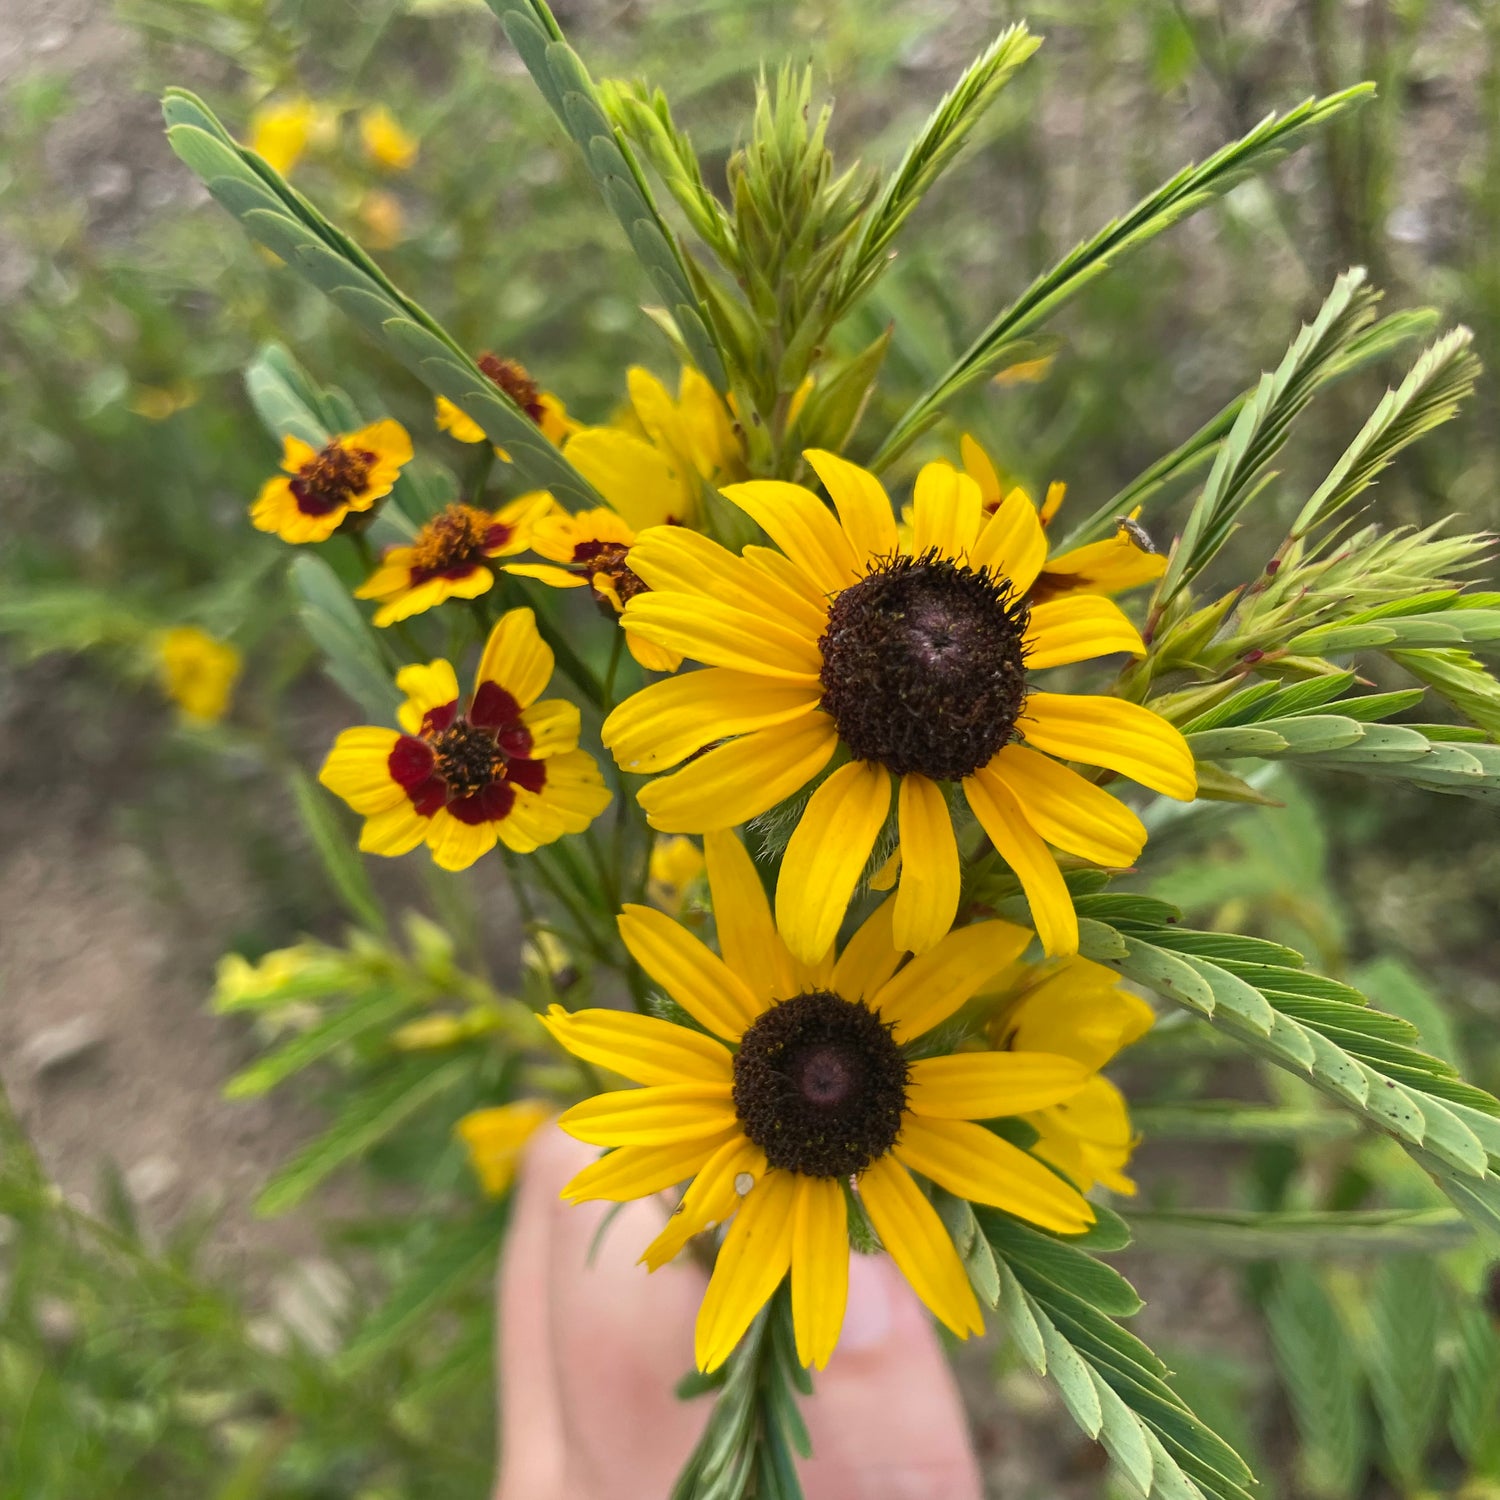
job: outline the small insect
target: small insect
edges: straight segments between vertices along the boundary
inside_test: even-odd
[[[1158,551],[1149,534],[1139,523],[1129,516],[1117,516],[1116,521],[1118,531],[1127,534],[1138,548],[1146,552],[1155,555]]]

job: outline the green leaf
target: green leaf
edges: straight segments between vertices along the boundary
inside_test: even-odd
[[[392,719],[402,697],[394,685],[393,674],[363,617],[333,570],[322,558],[303,553],[294,559],[287,574],[294,591],[302,600],[297,613],[305,629],[324,655],[327,675],[372,717],[383,722]]]
[[[1226,145],[1199,166],[1185,168],[1119,220],[1113,221],[1035,280],[1012,305],[999,314],[944,374],[902,416],[868,466],[878,472],[885,470],[931,425],[952,398],[1002,364],[1014,346],[1124,256],[1215,199],[1251,173],[1264,170],[1302,143],[1307,134],[1373,94],[1373,84],[1362,84],[1321,99],[1310,100],[1279,118],[1272,114],[1237,142]]]
[[[1367,1380],[1377,1416],[1376,1426],[1389,1475],[1405,1494],[1415,1493],[1423,1487],[1427,1452],[1435,1436],[1444,1394],[1438,1348],[1446,1320],[1446,1299],[1438,1268],[1429,1257],[1412,1255],[1386,1261],[1374,1275],[1365,1300],[1367,1319],[1363,1343]]]
[[[303,1149],[273,1175],[256,1200],[255,1211],[262,1216],[275,1216],[293,1207],[332,1172],[372,1148],[406,1122],[411,1117],[471,1074],[471,1065],[467,1059],[453,1059],[437,1067],[426,1061],[401,1069],[382,1084],[359,1093],[345,1104],[333,1126]]]
[[[1067,1241],[1045,1234],[996,1209],[980,1207],[973,1210],[983,1237],[1011,1265],[1023,1265],[1061,1288],[1074,1293],[1106,1315],[1130,1318],[1144,1305],[1129,1282],[1116,1271]]]
[[[1201,1100],[1170,1104],[1138,1105],[1131,1108],[1131,1120],[1145,1139],[1251,1142],[1276,1141],[1294,1143],[1346,1138],[1358,1132],[1358,1121],[1340,1112],[1239,1103],[1235,1101]]]
[[[295,1036],[292,1040],[267,1053],[229,1079],[223,1090],[226,1099],[241,1099],[261,1096],[282,1082],[367,1033],[384,1027],[415,1004],[410,995],[388,989],[374,991]]]
[[[299,770],[293,768],[289,777],[295,801],[304,826],[310,835],[331,884],[352,917],[369,932],[383,934],[387,929],[385,915],[347,828],[334,810],[334,799]]]
[[[380,1306],[366,1317],[336,1360],[336,1369],[345,1377],[392,1349],[409,1341],[433,1314],[471,1287],[488,1281],[509,1219],[509,1200],[463,1226],[445,1225],[426,1253],[417,1258]]]
[[[1394,1209],[1343,1212],[1294,1210],[1271,1212],[1223,1209],[1136,1210],[1130,1220],[1141,1243],[1155,1250],[1214,1255],[1235,1260],[1279,1260],[1300,1255],[1319,1261],[1339,1255],[1362,1256],[1370,1253],[1406,1250],[1435,1252],[1472,1239],[1472,1228],[1460,1213],[1450,1208],[1412,1210]]]

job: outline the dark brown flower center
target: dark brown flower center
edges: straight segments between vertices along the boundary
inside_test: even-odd
[[[1012,738],[1026,697],[1024,642],[1029,610],[1005,578],[928,553],[877,561],[866,577],[836,596],[821,640],[823,708],[833,716],[840,735],[857,759],[874,761],[901,775],[917,773],[935,780],[959,780],[983,766]]]
[[[457,796],[472,795],[491,783],[504,778],[507,758],[499,747],[493,730],[476,726],[460,717],[431,741],[434,758],[434,771],[444,779],[451,794]]]
[[[545,408],[540,399],[541,389],[518,361],[502,358],[490,353],[484,353],[477,362],[480,370],[518,407],[539,426],[545,417]]]
[[[303,465],[289,484],[301,512],[310,515],[325,515],[339,507],[348,505],[365,487],[371,469],[377,461],[377,455],[368,451],[346,448],[335,438]]]
[[[622,607],[638,594],[648,591],[648,587],[628,566],[627,560],[630,549],[627,544],[611,541],[590,540],[577,543],[574,548],[573,559],[574,568],[585,573],[600,602],[609,603],[599,595],[595,580],[602,575],[610,581]]]
[[[507,528],[497,524],[489,513],[462,503],[453,503],[426,523],[413,543],[410,564],[414,582],[433,577],[483,561],[486,547],[495,546],[504,540]]]
[[[819,1177],[844,1178],[857,1173],[890,1150],[898,1137],[906,1101],[908,1066],[887,1025],[864,1004],[815,990],[773,1005],[743,1034],[734,1065],[733,1101],[745,1135],[765,1152],[769,1166]]]

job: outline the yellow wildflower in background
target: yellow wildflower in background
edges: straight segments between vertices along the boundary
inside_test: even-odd
[[[473,1111],[459,1120],[454,1130],[466,1145],[471,1165],[487,1196],[498,1198],[508,1190],[519,1166],[524,1149],[534,1133],[549,1117],[552,1111],[541,1101],[523,1100],[506,1105]]]
[[[581,719],[577,706],[562,699],[538,701],[553,673],[554,654],[538,634],[533,611],[519,608],[505,613],[492,631],[480,661],[473,695],[462,705],[456,673],[447,660],[407,666],[397,674],[396,685],[408,695],[397,715],[403,731],[370,726],[344,729],[325,762],[318,779],[366,819],[358,845],[362,851],[389,856],[403,855],[425,842],[439,868],[465,870],[498,842],[526,854],[567,834],[582,832],[611,800],[593,756],[577,748]]]
[[[568,417],[564,403],[552,393],[543,391],[518,361],[484,353],[476,361],[479,368],[518,408],[534,422],[549,441],[558,446],[581,425]],[[435,422],[438,427],[460,442],[474,444],[485,441],[485,434],[477,423],[446,397],[438,396],[435,400]],[[496,447],[496,455],[508,462],[509,458],[504,449]]]
[[[681,836],[655,839],[649,858],[648,873],[648,894],[655,905],[673,915],[681,914],[690,890],[703,876],[706,866],[703,853],[691,839]]]
[[[987,1029],[993,1045],[1002,1049],[1054,1052],[1071,1057],[1095,1071],[1107,1065],[1119,1052],[1141,1038],[1155,1022],[1152,1006],[1123,988],[1118,975],[1103,966],[1075,955],[1056,966],[1017,965],[998,988],[1011,991],[1006,1004]],[[1064,1101],[1022,1116],[1039,1134],[1031,1152],[1061,1170],[1084,1193],[1099,1184],[1119,1194],[1133,1196],[1137,1186],[1124,1172],[1136,1142],[1124,1096],[1114,1083],[1096,1072],[1083,1089]]]
[[[403,466],[410,461],[413,452],[410,438],[400,424],[387,418],[349,434],[334,435],[318,450],[290,433],[284,437],[283,474],[266,481],[249,513],[256,530],[274,533],[289,543],[321,542],[333,534],[348,514],[366,511],[392,490]]]
[[[490,589],[496,579],[488,561],[523,551],[531,544],[533,524],[556,507],[552,495],[543,491],[523,495],[494,513],[461,503],[451,504],[423,525],[412,543],[387,549],[379,567],[355,592],[357,598],[384,600],[372,623],[382,628],[427,610],[451,598],[474,599]]]
[[[360,115],[358,125],[361,142],[368,157],[379,166],[394,171],[405,171],[413,165],[418,154],[418,142],[402,128],[386,106],[380,105],[363,110]]]
[[[169,628],[156,638],[155,646],[160,683],[167,696],[178,705],[184,717],[199,724],[215,724],[226,712],[242,667],[242,657],[237,649],[196,626],[185,625]]]
[[[961,865],[945,785],[960,790],[979,825],[1024,887],[1044,948],[1053,955],[1077,951],[1078,929],[1072,901],[1049,845],[1104,867],[1129,867],[1145,844],[1146,828],[1127,806],[1062,762],[1105,767],[1174,798],[1191,799],[1196,789],[1193,755],[1179,731],[1153,711],[1113,697],[1038,691],[1035,672],[1116,653],[1144,654],[1139,632],[1110,599],[1084,593],[1034,603],[1029,594],[1046,557],[1047,542],[1036,508],[1016,490],[986,517],[976,481],[945,463],[928,463],[917,477],[911,534],[903,541],[887,494],[873,475],[826,451],[804,454],[832,497],[837,515],[806,487],[779,481],[752,481],[723,490],[781,549],[747,546],[741,556],[681,528],[658,527],[637,538],[628,559],[643,586],[627,603],[621,622],[631,632],[709,668],[646,687],[615,710],[604,724],[603,741],[624,770],[648,774],[688,763],[644,788],[638,798],[652,826],[664,832],[707,832],[745,823],[816,782],[837,755],[848,758],[815,787],[786,848],[777,889],[778,922],[797,957],[812,962],[830,946],[892,809],[893,787],[901,860],[894,915],[897,946],[922,953],[946,933],[957,911]]]
[[[305,96],[264,102],[253,111],[250,119],[249,146],[279,174],[286,177],[292,173],[310,143],[327,132],[333,122],[327,111]]]
[[[991,1205],[1057,1233],[1081,1233],[1095,1218],[1087,1200],[1046,1165],[975,1122],[1044,1109],[1071,1097],[1087,1084],[1091,1069],[1072,1058],[1015,1044],[1011,1050],[914,1057],[911,1050],[1029,945],[1031,931],[995,919],[954,931],[913,959],[892,938],[893,899],[881,904],[843,949],[801,962],[773,917],[754,865],[734,834],[718,832],[704,839],[719,955],[653,907],[627,906],[618,921],[624,944],[641,967],[703,1030],[632,1012],[552,1008],[543,1022],[565,1049],[643,1086],[596,1096],[564,1112],[558,1124],[577,1139],[614,1150],[576,1175],[563,1192],[569,1201],[639,1199],[693,1178],[676,1212],[642,1257],[652,1270],[672,1259],[694,1235],[731,1221],[697,1320],[695,1351],[700,1370],[719,1367],[788,1272],[798,1358],[821,1368],[837,1344],[845,1307],[850,1250],[845,1195],[851,1182],[888,1253],[935,1316],[960,1337],[983,1330],[981,1311],[956,1248],[913,1173],[971,1201]]]

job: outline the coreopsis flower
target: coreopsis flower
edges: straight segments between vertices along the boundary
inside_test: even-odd
[[[558,397],[541,389],[518,361],[484,353],[477,360],[478,367],[540,430],[554,445],[561,445],[570,434],[579,430],[580,424],[568,417],[564,404]],[[460,442],[474,444],[485,442],[485,434],[477,423],[446,397],[438,396],[435,400],[435,420],[438,427]],[[496,455],[508,462],[508,453],[496,447]]]
[[[1136,522],[1138,511],[1117,521],[1115,536],[1099,542],[1089,543],[1045,559],[1029,594],[1034,604],[1075,592],[1110,596],[1159,578],[1166,571],[1167,557],[1152,550]],[[983,449],[971,436],[963,435],[960,446],[964,471],[978,484],[984,513],[992,515],[1013,492],[1032,502],[1026,491],[1004,479]],[[1038,514],[1044,530],[1051,524],[1066,496],[1066,486],[1059,481],[1049,484]]]
[[[236,648],[196,626],[184,625],[164,630],[154,642],[159,679],[162,689],[181,711],[185,718],[200,725],[219,722],[227,710],[242,666],[242,656]]]
[[[254,110],[250,118],[249,146],[281,176],[287,176],[293,171],[307,147],[323,112],[307,97],[264,102]]]
[[[1010,993],[988,1029],[992,1044],[1000,1049],[1053,1052],[1070,1057],[1096,1071],[1148,1031],[1156,1018],[1150,1005],[1121,987],[1119,976],[1103,966],[1075,955],[1055,965],[1020,965],[1002,979],[1001,989]],[[1133,1196],[1137,1187],[1124,1171],[1136,1143],[1125,1098],[1114,1082],[1095,1072],[1084,1087],[1066,1100],[1022,1116],[1039,1134],[1031,1152],[1054,1166],[1085,1193],[1097,1183],[1122,1195]]]
[[[289,543],[321,542],[331,536],[349,514],[365,512],[392,490],[403,466],[411,459],[413,451],[409,436],[398,422],[386,418],[352,433],[332,436],[319,450],[291,434],[285,435],[281,474],[265,482],[249,514],[256,529],[274,533]]]
[[[556,512],[539,520],[531,530],[531,549],[551,562],[505,564],[505,572],[538,580],[554,588],[588,587],[598,608],[612,618],[620,616],[628,600],[645,587],[627,563],[637,532],[616,512],[602,507],[577,513]],[[627,630],[624,639],[633,657],[648,670],[671,673],[680,665],[681,657]]]
[[[983,1330],[980,1310],[958,1252],[914,1174],[975,1203],[992,1205],[1056,1233],[1082,1232],[1094,1219],[1093,1209],[1074,1188],[1036,1158],[975,1122],[1044,1109],[1078,1093],[1091,1073],[1072,1057],[1030,1049],[913,1056],[916,1046],[1029,944],[1030,931],[996,919],[953,931],[923,955],[909,957],[892,937],[893,897],[883,902],[838,955],[830,947],[811,965],[798,959],[772,915],[752,861],[733,833],[707,835],[705,851],[720,954],[653,907],[626,906],[618,925],[630,954],[698,1026],[610,1010],[550,1011],[543,1022],[568,1051],[644,1086],[598,1095],[564,1112],[558,1124],[578,1140],[615,1149],[571,1179],[564,1198],[622,1201],[651,1195],[692,1177],[676,1213],[641,1257],[652,1270],[673,1258],[694,1235],[731,1221],[696,1323],[696,1359],[705,1372],[719,1367],[788,1271],[798,1356],[806,1365],[823,1366],[837,1342],[845,1307],[849,1254],[846,1195],[851,1184],[889,1254],[936,1317],[960,1337]]]
[[[403,129],[386,106],[380,105],[363,110],[360,115],[358,125],[361,142],[367,156],[379,166],[394,171],[406,171],[415,162],[418,152],[418,142]]]
[[[1133,810],[1062,762],[1107,768],[1171,797],[1190,799],[1197,789],[1192,752],[1179,732],[1153,711],[1118,698],[1040,690],[1033,676],[1045,669],[1121,652],[1144,654],[1139,632],[1111,600],[1087,593],[1034,602],[1029,595],[1047,555],[1037,510],[1016,490],[986,517],[977,483],[944,462],[927,464],[917,477],[911,537],[903,543],[890,502],[876,477],[832,454],[814,450],[805,455],[834,500],[837,515],[801,485],[757,480],[723,490],[780,548],[747,547],[741,556],[682,528],[659,527],[637,538],[628,558],[643,586],[627,603],[621,622],[630,632],[709,668],[648,686],[611,713],[602,735],[623,770],[665,772],[638,794],[652,826],[663,832],[706,832],[741,824],[815,784],[786,849],[777,890],[778,921],[794,953],[809,962],[828,949],[895,803],[901,860],[894,915],[897,946],[921,953],[940,941],[957,912],[961,867],[946,787],[959,794],[1026,892],[1038,933],[1050,955],[1077,951],[1077,918],[1050,845],[1103,867],[1128,867],[1145,844],[1146,830]]]
[[[486,1195],[495,1198],[502,1196],[511,1185],[527,1144],[536,1131],[552,1114],[551,1108],[538,1100],[521,1100],[507,1105],[471,1111],[458,1121],[455,1130],[466,1146],[471,1165]]]
[[[706,378],[688,366],[681,371],[678,397],[674,399],[657,377],[635,366],[627,374],[632,407],[614,426],[579,429],[565,442],[564,455],[607,501],[610,507],[552,517],[537,527],[532,548],[552,564],[510,564],[507,570],[561,588],[589,587],[601,609],[618,616],[630,598],[646,587],[628,565],[629,552],[640,530],[659,525],[694,527],[701,513],[703,484],[743,473],[743,453],[730,412]],[[671,672],[680,664],[681,657],[627,630],[626,642],[634,658],[650,671]]]
[[[705,869],[704,855],[696,843],[682,835],[654,840],[648,863],[648,893],[653,903],[671,915],[681,914],[689,893],[703,877]]]
[[[430,609],[450,598],[474,599],[492,588],[496,577],[488,561],[522,552],[531,544],[532,526],[556,506],[548,492],[532,492],[493,512],[463,503],[452,503],[425,523],[412,543],[387,549],[376,572],[355,591],[356,597],[384,601],[372,620],[377,627],[384,627]]]
[[[560,699],[537,701],[551,678],[555,656],[539,635],[531,609],[507,611],[492,631],[480,661],[473,694],[462,704],[455,670],[445,659],[402,668],[395,683],[408,696],[397,712],[401,731],[364,725],[342,731],[318,778],[366,819],[358,846],[365,852],[396,857],[426,843],[437,866],[451,870],[466,869],[498,842],[525,854],[568,833],[582,832],[610,801],[594,757],[577,748],[580,723],[578,707]]]

